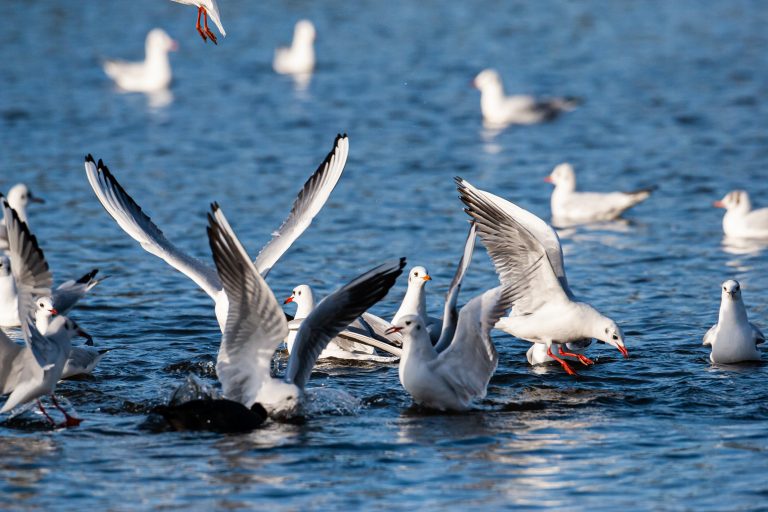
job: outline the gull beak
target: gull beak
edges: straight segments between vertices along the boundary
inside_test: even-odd
[[[725,208],[725,206],[723,202],[721,201],[716,201],[712,203],[713,207],[720,208]]]
[[[427,275],[426,274],[423,278],[424,281],[428,281],[432,280],[431,276]]]
[[[392,326],[385,331],[385,334],[391,334],[397,332],[399,332],[403,330],[403,327],[399,326]]]
[[[45,200],[42,198],[33,195],[32,192],[28,192],[28,200],[32,203],[37,203],[44,204]]]
[[[627,349],[623,346],[617,346],[618,349],[622,354],[625,358],[629,358],[629,355]]]
[[[287,304],[293,302],[294,300],[293,296],[290,296],[284,300],[284,304]]]
[[[92,336],[82,329],[78,327],[77,334],[82,337],[87,339],[86,344],[87,345],[92,346],[94,345]]]
[[[54,308],[52,308],[48,311],[53,315],[57,315],[58,313],[58,311]]]
[[[547,176],[542,180],[545,182],[550,183],[554,183],[554,181],[552,177],[551,176]]]
[[[170,52],[171,51],[178,51],[179,47],[179,45],[177,41],[175,40],[171,40]]]

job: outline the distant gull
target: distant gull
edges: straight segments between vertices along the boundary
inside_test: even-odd
[[[558,361],[567,373],[574,375],[574,371],[567,362],[553,353],[551,349],[553,344],[559,345],[559,354],[577,357],[583,364],[594,364],[585,356],[564,351],[562,345],[571,342],[594,338],[614,346],[627,358],[628,353],[625,347],[623,333],[613,320],[601,314],[589,304],[575,301],[566,279],[560,242],[554,230],[538,217],[506,200],[476,188],[462,178],[455,178],[466,212],[477,222],[478,234],[486,248],[504,284],[527,282],[524,292],[516,295],[511,315],[498,321],[496,327],[518,338],[547,345],[547,355]]]
[[[757,345],[765,342],[765,337],[759,329],[748,321],[747,312],[742,299],[740,284],[734,280],[727,280],[722,285],[721,301],[718,322],[708,330],[703,339],[703,344],[711,347],[710,360],[714,363],[720,363],[724,364],[760,360],[760,355],[757,349]]]
[[[296,23],[292,43],[290,47],[280,47],[275,50],[273,62],[273,69],[280,74],[307,74],[313,72],[315,65],[315,57],[314,42],[316,35],[315,27],[310,20],[301,20]]]
[[[226,37],[226,33],[220,20],[220,16],[216,0],[171,0],[175,2],[187,5],[198,6],[198,11],[196,29],[206,43],[208,38],[215,44],[217,44],[217,38],[210,30],[208,26],[208,17],[210,17],[218,29],[222,36]],[[200,23],[202,16],[204,21],[204,27]]]
[[[172,79],[172,72],[168,52],[177,50],[178,45],[163,29],[155,28],[148,33],[145,44],[145,60],[140,62],[130,62],[115,60],[106,60],[103,64],[104,71],[116,84],[119,88],[129,92],[137,92],[152,93],[164,90],[170,86]]]
[[[768,239],[768,208],[753,209],[747,192],[743,190],[733,190],[727,194],[719,201],[712,203],[715,207],[727,209],[722,221],[725,236],[736,238]]]

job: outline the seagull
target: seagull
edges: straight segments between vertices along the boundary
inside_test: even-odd
[[[226,33],[220,20],[220,16],[216,0],[171,0],[181,4],[197,6],[198,12],[196,29],[206,43],[208,38],[215,44],[217,44],[217,38],[210,30],[208,26],[208,18],[209,16],[217,27],[222,36],[226,38]],[[201,15],[204,20],[204,27],[201,27],[200,23]]]
[[[751,238],[768,239],[768,208],[752,209],[748,193],[743,190],[733,190],[727,194],[719,201],[714,202],[713,206],[726,209],[722,224],[725,235],[729,237],[740,238]]]
[[[178,49],[178,44],[162,29],[156,28],[147,33],[145,45],[145,60],[140,62],[129,62],[117,60],[108,60],[103,63],[103,70],[122,90],[130,92],[155,92],[165,90],[169,87],[172,79],[172,72],[168,53]]]
[[[546,100],[541,100],[529,95],[521,95],[505,96],[501,79],[497,71],[493,69],[485,69],[478,74],[472,83],[481,93],[481,109],[484,121],[490,128],[502,128],[511,124],[529,125],[551,120],[560,114],[574,109],[580,103],[572,98],[554,98]]]
[[[280,74],[307,74],[312,72],[315,66],[315,57],[314,42],[316,35],[316,31],[314,26],[310,20],[300,20],[295,24],[293,40],[290,47],[280,47],[275,50],[273,62],[273,69]]]
[[[9,191],[6,199],[9,204],[18,214],[21,220],[28,223],[26,207],[32,203],[45,203],[45,200],[33,194],[26,185],[20,183],[12,187]],[[7,237],[5,225],[5,218],[0,225],[0,251],[4,251],[8,249],[7,241]],[[0,200],[4,197],[0,194]]]
[[[526,278],[529,286],[515,298],[511,315],[500,320],[495,327],[519,338],[546,345],[548,356],[558,361],[568,374],[576,374],[567,362],[553,353],[551,349],[553,344],[559,345],[559,355],[577,357],[585,366],[594,362],[585,356],[564,351],[562,345],[576,341],[595,338],[615,347],[628,358],[622,331],[614,321],[600,313],[588,303],[576,301],[567,281],[559,239],[553,229],[538,217],[506,200],[476,188],[462,178],[456,178],[457,187],[466,206],[465,211],[475,220],[479,234],[501,278],[502,283],[516,283]]]
[[[722,283],[721,303],[718,322],[709,329],[703,339],[703,345],[713,347],[709,359],[714,363],[736,363],[746,361],[760,360],[760,355],[757,349],[757,345],[765,342],[765,336],[757,327],[748,321],[747,312],[741,296],[741,289],[739,283],[734,280],[728,280]]]
[[[384,297],[402,271],[406,259],[383,264],[359,276],[326,297],[302,323],[289,358],[284,378],[271,377],[271,365],[274,352],[290,332],[285,316],[273,293],[237,238],[220,208],[214,203],[208,216],[208,235],[214,261],[224,289],[229,298],[229,306],[216,366],[216,373],[222,385],[224,398],[251,408],[255,403],[260,403],[273,418],[290,417],[300,412],[305,387],[317,358],[330,341],[362,313]]]
[[[399,365],[399,377],[402,385],[418,404],[433,409],[459,411],[468,409],[474,400],[485,398],[488,383],[497,366],[498,356],[490,336],[490,331],[513,302],[516,294],[522,287],[509,284],[488,291],[470,300],[459,312],[456,329],[446,348],[439,352],[432,344],[424,319],[418,315],[404,315],[390,330],[394,332],[401,332],[404,337],[403,353]]]
[[[107,212],[128,235],[139,243],[148,252],[162,259],[171,266],[191,279],[214,300],[216,317],[221,330],[225,328],[228,305],[227,295],[215,270],[197,259],[188,255],[172,244],[125,190],[101,160],[97,164],[89,154],[85,160],[85,168],[88,179],[97,197]],[[261,251],[254,262],[262,277],[266,276],[273,266],[310,224],[327,200],[342,174],[348,155],[348,136],[339,134],[334,141],[334,147],[311,177],[307,180],[293,204],[291,211],[271,240]]]
[[[11,392],[0,413],[8,412],[17,406],[37,399],[40,410],[51,423],[55,423],[39,401],[40,396],[50,395],[54,404],[65,416],[64,426],[77,426],[81,420],[70,416],[58,403],[54,395],[55,386],[60,379],[71,350],[71,338],[80,331],[76,323],[64,316],[58,316],[49,324],[46,335],[41,334],[35,325],[35,297],[49,290],[51,275],[43,254],[27,225],[20,220],[16,212],[5,202],[4,211],[7,221],[9,249],[14,278],[18,289],[18,314],[22,321],[22,331],[25,342],[25,348],[13,343],[4,334],[0,340],[0,360],[3,364],[1,373],[3,393]]]
[[[566,224],[613,220],[619,217],[623,212],[648,198],[653,189],[648,188],[630,192],[613,192],[609,193],[589,192],[576,192],[576,179],[573,167],[568,163],[561,163],[555,167],[551,173],[544,180],[555,185],[551,198],[551,207],[553,222]]]

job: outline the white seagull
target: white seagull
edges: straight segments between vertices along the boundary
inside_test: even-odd
[[[648,188],[630,192],[612,192],[608,193],[592,192],[576,192],[576,179],[573,167],[568,163],[561,163],[554,168],[550,175],[544,180],[555,185],[551,197],[551,207],[552,217],[555,224],[562,223],[566,224],[613,220],[619,217],[623,212],[648,198],[653,189]]]
[[[280,47],[275,50],[273,62],[273,69],[280,74],[307,74],[313,72],[315,65],[315,57],[314,42],[316,35],[316,31],[314,26],[310,20],[300,20],[295,24],[293,39],[292,43],[290,47]]]
[[[456,178],[457,186],[466,211],[477,223],[478,232],[504,284],[527,282],[525,290],[516,297],[511,315],[499,321],[495,327],[518,338],[547,345],[547,355],[560,363],[568,374],[576,374],[567,362],[553,353],[551,349],[553,344],[559,345],[559,354],[577,357],[583,364],[593,364],[591,360],[580,354],[564,352],[563,347],[566,343],[594,338],[616,347],[627,358],[623,332],[614,321],[600,313],[588,303],[576,301],[567,283],[559,239],[553,229],[538,217],[506,200],[476,188],[462,178]]]
[[[148,252],[162,259],[171,266],[191,279],[214,300],[216,317],[222,332],[226,324],[228,301],[219,277],[214,269],[182,251],[169,241],[162,232],[142,210],[140,206],[132,199],[101,160],[97,164],[89,154],[85,160],[85,168],[88,180],[102,205],[124,231]],[[309,225],[322,208],[341,176],[347,159],[349,147],[347,135],[337,135],[333,148],[312,176],[307,180],[293,204],[291,211],[271,240],[259,253],[254,264],[264,278],[272,267]]]
[[[116,84],[120,88],[125,91],[150,93],[165,90],[170,86],[172,79],[172,71],[168,53],[178,49],[178,45],[164,30],[157,28],[150,31],[146,36],[145,49],[145,60],[140,62],[129,62],[117,60],[106,60],[103,64],[103,70]]]
[[[743,190],[733,190],[727,194],[719,201],[714,202],[712,206],[727,209],[722,222],[724,234],[729,237],[742,238],[768,239],[768,208],[762,208],[753,210],[748,193]]]
[[[740,285],[736,280],[729,280],[722,283],[721,303],[718,322],[708,330],[703,339],[703,345],[712,347],[710,359],[713,363],[721,363],[725,364],[749,361],[760,360],[760,355],[757,349],[757,345],[765,342],[765,336],[757,327],[748,321],[747,312],[742,299]]]
[[[216,0],[171,0],[181,4],[197,6],[198,10],[196,29],[206,43],[208,38],[215,44],[217,44],[217,38],[210,30],[208,26],[208,17],[210,17],[223,37],[226,37],[226,33],[220,20],[220,16]],[[201,16],[204,20],[204,27],[200,25]]]
[[[34,195],[25,184],[20,183],[12,187],[9,191],[6,200],[9,204],[18,214],[21,220],[28,223],[27,213],[26,209],[29,204],[34,203],[46,203],[43,199]],[[4,251],[8,249],[7,240],[7,235],[5,225],[5,217],[0,225],[0,251]],[[0,194],[0,201],[4,197]]]
[[[501,79],[497,71],[490,69],[485,69],[476,76],[473,82],[473,86],[481,91],[481,110],[484,121],[489,128],[502,128],[511,124],[517,124],[526,125],[539,123],[553,119],[563,112],[573,110],[578,104],[577,100],[570,98],[553,98],[544,100],[528,95],[519,95],[505,96]]]
[[[329,342],[363,312],[384,297],[402,271],[405,259],[381,265],[351,281],[325,298],[302,323],[300,328],[283,378],[271,377],[272,360],[276,350],[288,334],[289,328],[284,314],[273,293],[244,249],[218,206],[214,204],[209,215],[208,235],[215,264],[225,291],[229,298],[229,306],[216,366],[217,375],[222,385],[224,398],[238,402],[249,408],[259,402],[272,417],[281,418],[300,414],[303,400],[303,391],[317,358]]]

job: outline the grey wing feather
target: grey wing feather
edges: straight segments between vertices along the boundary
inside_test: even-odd
[[[712,346],[716,336],[718,324],[715,324],[706,332],[703,338],[703,346]]]
[[[274,265],[300,235],[308,228],[314,218],[320,211],[338,182],[344,169],[348,154],[348,138],[345,134],[336,136],[333,148],[315,172],[305,183],[294,202],[291,211],[271,240],[261,250],[253,264],[265,278]]]
[[[323,299],[303,322],[295,340],[286,371],[285,380],[303,388],[308,380],[317,358],[330,341],[366,310],[384,297],[402,272],[406,260],[402,257],[400,260],[383,264],[361,275]]]
[[[106,353],[106,350],[100,350],[90,347],[72,347],[69,355],[66,361],[62,374],[61,379],[66,379],[77,375],[90,374]]]
[[[33,321],[29,320],[22,324],[22,331],[26,342],[39,366],[45,371],[51,369],[59,359],[63,350],[61,346],[57,343],[43,335],[38,331]]]
[[[85,160],[86,175],[97,197],[106,211],[129,236],[138,242],[148,252],[162,259],[167,263],[190,278],[215,300],[216,295],[221,289],[221,283],[215,271],[200,261],[186,254],[171,243],[120,184],[100,159],[97,165],[89,154]]]
[[[766,339],[765,336],[758,327],[757,328],[754,324],[750,323],[750,327],[751,325],[753,332],[754,337],[755,335],[756,345],[758,345],[764,343]]]
[[[229,308],[221,345],[217,359],[216,369],[225,397],[250,407],[264,382],[270,378],[270,366],[273,354],[289,331],[285,316],[272,291],[258,272],[218,206],[214,204],[208,216],[209,225],[207,231],[214,261],[229,302]]]
[[[0,395],[6,394],[12,391],[15,386],[16,380],[11,374],[19,368],[13,364],[16,359],[23,350],[23,346],[13,341],[0,329]]]
[[[470,265],[475,245],[476,237],[476,225],[474,221],[471,221],[470,229],[465,242],[464,251],[460,260],[446,296],[440,336],[435,348],[438,353],[446,349],[450,344],[455,332],[458,319],[458,314],[457,301],[463,279]]]
[[[60,314],[65,314],[69,312],[79,300],[83,298],[91,289],[102,281],[94,278],[99,269],[94,269],[76,280],[69,280],[59,285],[52,293],[54,306]]]
[[[392,327],[391,323],[377,316],[367,312],[365,312],[360,317],[361,323],[368,332],[368,335],[380,341],[398,346],[402,346],[403,340],[402,334],[398,332],[387,334],[387,330]]]

